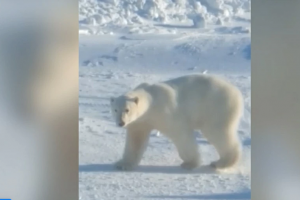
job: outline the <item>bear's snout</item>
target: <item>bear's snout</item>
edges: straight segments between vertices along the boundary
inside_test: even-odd
[[[122,127],[126,124],[122,121],[121,122],[120,121],[118,125],[121,127]]]

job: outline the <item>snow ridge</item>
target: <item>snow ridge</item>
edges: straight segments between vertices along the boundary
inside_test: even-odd
[[[81,26],[100,26],[104,28],[115,26],[119,27],[130,26],[148,26],[169,24],[178,23],[191,25],[195,27],[202,28],[208,25],[221,25],[235,21],[242,21],[250,23],[251,1],[249,0],[79,0],[79,22]]]

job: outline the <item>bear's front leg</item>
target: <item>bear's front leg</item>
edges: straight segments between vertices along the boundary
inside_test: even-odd
[[[151,129],[146,126],[142,127],[128,127],[127,129],[126,142],[123,157],[121,160],[115,163],[116,168],[120,170],[133,170],[140,162],[142,158],[144,152],[147,146]]]

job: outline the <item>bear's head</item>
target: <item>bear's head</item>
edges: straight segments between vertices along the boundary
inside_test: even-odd
[[[129,124],[134,121],[139,117],[138,114],[138,97],[130,97],[123,95],[116,98],[113,98],[113,97],[110,99],[111,111],[117,125],[118,126],[122,127],[126,127]]]

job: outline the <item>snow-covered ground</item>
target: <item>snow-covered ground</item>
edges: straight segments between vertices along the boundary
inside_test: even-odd
[[[205,29],[207,28],[217,32],[239,32],[246,33],[250,32],[250,22],[251,0],[79,0],[79,9],[80,33],[91,34],[111,34],[122,31],[130,34],[139,33],[174,33],[181,32],[180,29],[187,28],[197,27]]]
[[[92,0],[79,0],[80,16],[80,35],[79,110],[80,114],[79,123],[79,178],[80,200],[157,199],[250,199],[251,155],[251,95],[251,64],[250,13],[250,0],[212,0],[210,5],[202,1],[173,1],[104,0],[100,1]],[[193,171],[185,171],[179,167],[181,161],[172,143],[162,135],[152,134],[149,145],[140,165],[135,171],[127,172],[114,170],[113,163],[121,158],[125,141],[125,131],[121,128],[116,127],[109,110],[109,97],[119,95],[142,82],[154,82],[168,79],[191,73],[200,73],[217,74],[226,78],[242,90],[245,101],[245,112],[239,130],[240,139],[243,144],[243,158],[241,164],[235,169],[222,172],[215,172],[205,166]],[[204,165],[218,158],[214,149],[201,135],[196,133]],[[201,14],[205,22],[205,27],[192,27],[192,21],[188,17],[196,13]],[[102,21],[95,23],[95,12],[99,15]],[[200,10],[190,8],[193,4],[202,6]],[[153,17],[157,11],[166,18]],[[140,18],[141,22],[129,22],[136,18]],[[217,17],[221,18],[222,24],[216,21]],[[178,15],[183,16],[180,22]],[[146,8],[149,12],[145,16]]]

